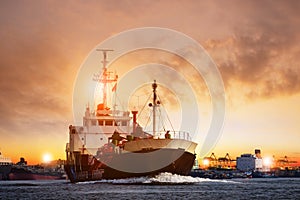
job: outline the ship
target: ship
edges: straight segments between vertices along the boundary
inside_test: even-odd
[[[102,69],[98,81],[102,86],[102,100],[94,111],[87,105],[83,119],[83,125],[79,126],[73,125],[69,125],[69,141],[66,145],[66,161],[64,168],[68,178],[73,183],[87,181],[93,181],[105,179],[120,179],[145,176],[154,176],[160,173],[165,172],[181,175],[189,175],[194,163],[196,155],[195,150],[197,143],[193,142],[188,132],[171,130],[156,130],[159,122],[157,118],[158,109],[161,105],[157,92],[158,85],[155,80],[149,84],[149,90],[151,90],[151,100],[148,105],[151,112],[153,130],[149,131],[144,131],[138,120],[138,110],[131,110],[111,109],[107,102],[107,92],[116,92],[116,88],[118,77],[115,73],[108,71],[107,64],[107,52],[111,50],[99,50],[103,52]],[[108,90],[108,84],[112,85],[113,90]]]
[[[8,175],[8,180],[53,180],[66,179],[66,177],[62,165],[56,164],[54,168],[54,166],[36,165],[27,165],[27,161],[22,157],[21,157],[19,162],[16,162],[18,163],[12,165],[10,173]]]
[[[8,180],[8,176],[11,171],[12,167],[12,162],[10,158],[6,157],[3,156],[1,152],[0,153],[0,180]]]

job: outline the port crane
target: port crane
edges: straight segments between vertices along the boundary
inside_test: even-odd
[[[282,168],[284,167],[288,167],[291,165],[289,164],[297,163],[297,161],[295,161],[289,160],[287,156],[285,156],[282,158],[277,160],[276,163],[277,166]]]

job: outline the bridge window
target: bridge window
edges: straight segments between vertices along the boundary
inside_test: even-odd
[[[112,126],[113,124],[113,120],[106,120],[105,125],[108,126]]]

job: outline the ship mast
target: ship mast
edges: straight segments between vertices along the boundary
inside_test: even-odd
[[[107,107],[107,83],[116,82],[117,82],[118,77],[116,74],[113,78],[111,75],[112,72],[107,71],[107,64],[109,61],[107,59],[107,52],[114,51],[110,49],[97,49],[97,51],[101,51],[103,54],[103,60],[101,62],[103,66],[102,68],[103,70],[102,75],[97,81],[101,82],[103,85],[103,108],[106,109]]]
[[[153,93],[153,99],[152,103],[149,104],[150,108],[151,106],[153,110],[152,114],[153,114],[152,118],[153,116],[153,136],[154,138],[157,137],[156,132],[156,109],[159,105],[160,103],[157,99],[156,89],[157,87],[156,81],[155,79],[153,85],[152,83]]]

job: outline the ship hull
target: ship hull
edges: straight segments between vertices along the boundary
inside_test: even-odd
[[[9,180],[54,180],[65,179],[65,177],[61,176],[48,175],[44,174],[25,173],[10,173],[9,176]]]
[[[98,159],[103,161],[96,161],[92,164],[88,164],[87,159],[82,159],[84,155],[77,159],[82,162],[75,164],[65,164],[65,170],[68,177],[71,182],[93,181],[97,180],[108,179],[121,179],[133,177],[150,176],[154,176],[162,172],[168,172],[174,174],[184,175],[188,175],[190,172],[194,163],[195,155],[182,149],[167,149],[147,150],[143,150],[138,152],[132,153],[115,154]],[[160,162],[160,165],[156,164]]]
[[[64,174],[60,173],[52,173],[40,172],[40,173],[27,170],[24,168],[20,168],[12,167],[12,169],[10,173],[8,175],[8,179],[11,180],[52,180],[65,179],[65,178]]]
[[[11,171],[12,167],[12,165],[0,165],[0,180],[6,180],[8,179],[8,175]]]

